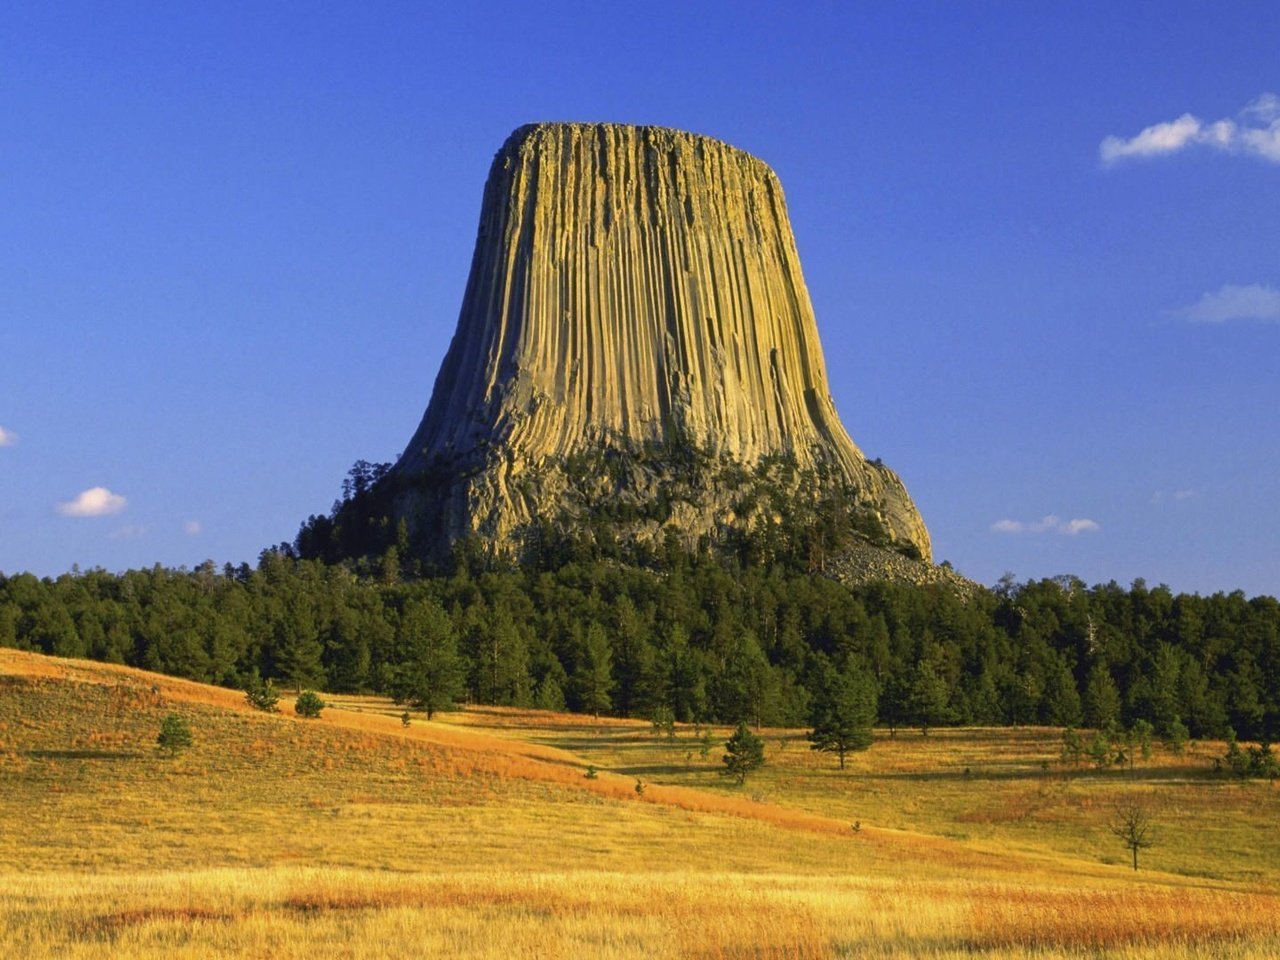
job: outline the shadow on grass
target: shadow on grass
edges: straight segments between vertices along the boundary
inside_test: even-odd
[[[27,757],[38,759],[65,760],[105,760],[142,759],[147,754],[131,751],[121,751],[78,749],[69,750],[32,750],[24,752]]]
[[[610,772],[631,776],[645,775],[652,776],[693,775],[705,772],[707,768],[699,768],[681,764],[656,764],[648,765],[617,767],[609,767]],[[681,781],[681,785],[687,785],[686,781]]]

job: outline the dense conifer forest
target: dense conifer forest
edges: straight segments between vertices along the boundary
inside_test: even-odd
[[[449,568],[431,576],[408,576],[392,549],[381,561],[339,565],[299,557],[292,544],[263,551],[257,566],[135,569],[121,574],[76,570],[55,578],[0,574],[0,645],[126,664],[236,687],[263,676],[292,687],[404,693],[406,665],[436,656],[448,695],[467,702],[539,706],[629,716],[802,725],[810,720],[812,699],[832,670],[874,678],[880,724],[930,726],[957,724],[1129,725],[1144,719],[1163,735],[1224,736],[1271,740],[1280,735],[1280,605],[1273,597],[1174,594],[1164,586],[1102,584],[1090,587],[1071,576],[1019,583],[1010,578],[965,597],[945,587],[878,584],[852,588],[783,563],[745,567],[723,556],[667,551],[649,568],[584,557],[549,567],[501,568],[463,549]]]

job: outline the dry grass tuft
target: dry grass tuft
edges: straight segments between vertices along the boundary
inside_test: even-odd
[[[152,924],[176,924],[184,926],[204,922],[227,922],[235,919],[235,914],[193,907],[178,908],[160,907],[128,910],[97,916],[73,925],[73,936],[82,939],[89,939],[101,937],[115,937],[122,929]]]
[[[970,910],[971,935],[965,939],[973,946],[984,948],[1030,946],[1092,950],[1108,950],[1131,945],[1204,944],[1280,936],[1280,897],[1190,889],[1176,890],[1132,889],[1128,890],[1054,891],[1000,888],[974,895]]]

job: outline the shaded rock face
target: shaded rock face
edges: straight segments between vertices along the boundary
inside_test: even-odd
[[[528,125],[513,132],[494,159],[484,193],[477,243],[457,328],[421,424],[394,469],[397,511],[420,541],[445,542],[474,533],[500,553],[515,551],[533,523],[590,515],[599,505],[630,507],[612,515],[626,537],[655,540],[669,528],[690,541],[765,522],[777,512],[751,486],[766,482],[771,496],[819,502],[832,495],[883,543],[930,557],[928,532],[896,473],[862,455],[846,433],[831,401],[816,326],[778,179],[765,163],[723,142],[659,127],[559,123]]]

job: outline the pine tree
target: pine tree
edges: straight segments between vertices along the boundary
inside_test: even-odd
[[[587,629],[577,669],[574,675],[574,684],[577,689],[582,709],[598,718],[601,712],[609,710],[612,704],[610,693],[614,685],[611,669],[612,657],[608,640],[599,624],[593,623]]]
[[[920,727],[923,735],[927,735],[931,726],[954,721],[955,715],[950,706],[950,692],[946,681],[935,664],[923,659],[918,665],[910,685],[910,707],[914,720]]]
[[[872,743],[872,728],[876,719],[877,692],[872,678],[860,670],[853,668],[844,671],[828,670],[818,691],[813,710],[813,729],[808,735],[812,749],[838,754],[840,769],[844,769],[846,752],[866,750]]]
[[[445,612],[432,600],[411,600],[406,605],[401,618],[397,639],[398,661],[392,671],[390,691],[398,703],[410,703],[426,711],[429,721],[437,710],[447,709],[461,690],[461,668],[458,660],[457,643],[452,624]]]
[[[1086,725],[1096,730],[1103,730],[1118,723],[1120,718],[1120,694],[1110,673],[1105,664],[1098,663],[1093,667],[1088,678],[1083,703],[1084,720]]]
[[[193,743],[193,737],[187,721],[181,716],[173,712],[164,717],[157,739],[157,746],[170,756],[175,756],[182,751],[191,747]]]
[[[752,733],[743,720],[738,724],[734,733],[726,742],[726,752],[723,759],[726,769],[721,773],[735,778],[739,785],[743,784],[748,774],[764,764],[764,742],[762,738]]]

